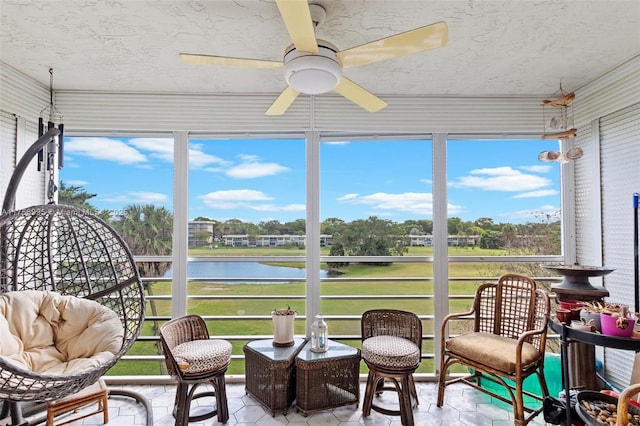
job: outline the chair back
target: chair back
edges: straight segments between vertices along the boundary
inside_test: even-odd
[[[400,310],[386,309],[367,310],[362,316],[361,323],[361,335],[363,341],[371,337],[383,335],[401,337],[412,341],[421,351],[422,347],[422,323],[418,316],[414,313]]]
[[[516,339],[522,334],[528,331],[546,329],[549,316],[550,306],[548,295],[542,289],[537,289],[535,281],[529,277],[516,274],[507,274],[500,277],[498,283],[490,283],[482,284],[477,290],[474,302],[475,319],[473,331],[489,333]],[[545,351],[546,341],[546,332],[531,338],[526,341],[532,344],[541,351]]]
[[[204,340],[209,339],[209,334],[204,319],[197,315],[188,315],[182,317],[173,319],[167,322],[160,327],[160,336],[163,343],[169,351],[170,350],[183,343],[196,340]]]
[[[204,319],[197,315],[189,315],[173,319],[160,326],[159,332],[166,365],[171,376],[182,377],[182,372],[177,361],[174,357],[172,351],[174,348],[183,343],[198,340],[204,340],[209,339],[209,334]]]

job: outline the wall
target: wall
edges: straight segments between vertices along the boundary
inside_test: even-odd
[[[25,151],[37,138],[37,124],[41,111],[50,104],[50,95],[48,89],[16,70],[0,62],[0,86],[1,90],[0,103],[0,203],[2,203],[13,170]],[[37,171],[36,159],[34,159],[20,182],[16,196],[15,207],[17,209],[36,204],[41,204],[46,201],[45,188],[45,173]],[[45,122],[50,118],[46,115]]]
[[[640,90],[640,58],[635,58],[580,90],[576,91],[575,112],[578,133],[575,144],[583,149],[584,157],[575,163],[575,192],[576,260],[579,264],[602,266],[615,270],[603,279],[591,279],[593,284],[604,283],[610,294],[608,301],[628,304],[634,310],[633,234],[632,194],[640,191]],[[633,352],[599,349],[598,358],[605,360],[605,375],[612,383],[621,388],[627,386],[634,361]]]

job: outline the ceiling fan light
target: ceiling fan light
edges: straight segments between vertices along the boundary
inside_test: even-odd
[[[335,88],[342,76],[342,68],[336,57],[335,52],[329,49],[319,46],[319,54],[314,54],[298,51],[294,49],[285,55],[285,61],[284,70],[285,78],[288,84],[299,92],[307,94],[318,94],[325,93]]]

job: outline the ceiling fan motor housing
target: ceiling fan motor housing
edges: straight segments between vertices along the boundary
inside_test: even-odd
[[[335,88],[342,76],[342,67],[336,56],[336,49],[328,46],[330,43],[323,43],[327,45],[318,44],[318,54],[301,51],[294,48],[288,50],[284,57],[284,72],[285,78],[288,84],[299,92],[307,94],[318,94],[325,93]]]

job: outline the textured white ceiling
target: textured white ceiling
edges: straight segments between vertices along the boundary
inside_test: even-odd
[[[449,43],[442,48],[405,57],[344,70],[346,76],[376,94],[492,96],[497,95],[551,95],[557,90],[560,80],[566,90],[575,90],[627,60],[640,54],[640,0],[552,0],[546,1],[408,0],[311,0],[326,8],[327,19],[317,30],[317,36],[332,43],[341,50],[438,21],[445,21],[449,27]],[[50,67],[54,69],[54,88],[62,90],[215,93],[278,93],[287,86],[280,71],[184,64],[177,56],[180,52],[276,60],[280,60],[290,40],[274,0],[0,0],[0,60],[48,86]]]

